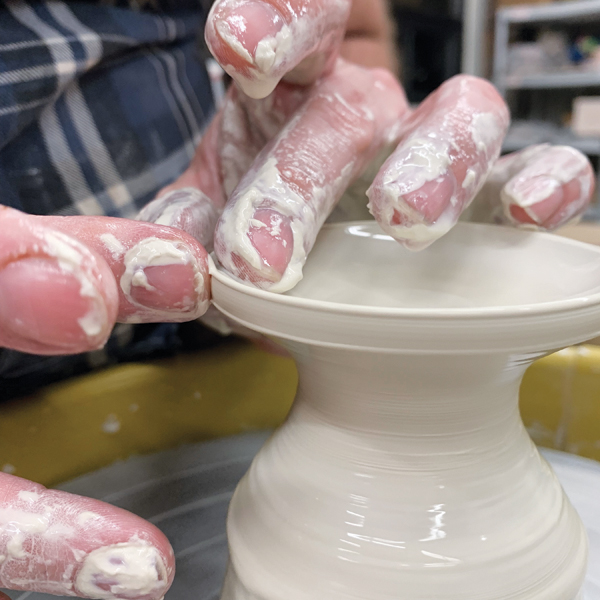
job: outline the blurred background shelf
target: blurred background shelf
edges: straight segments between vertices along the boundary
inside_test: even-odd
[[[504,89],[542,89],[565,88],[600,87],[600,73],[592,72],[568,72],[562,73],[558,73],[544,73],[535,75],[523,76],[505,76],[503,85]]]
[[[562,28],[600,23],[600,0],[580,0],[556,3],[526,4],[505,8],[500,7],[496,12],[494,50],[494,81],[499,89],[517,88],[579,87],[600,85],[600,73],[538,73],[522,78],[510,76],[509,69],[509,56],[512,28],[520,26],[541,26]]]
[[[550,143],[550,144],[571,146],[590,156],[600,156],[600,137],[589,137],[579,136],[566,127],[558,127],[542,121],[528,120],[514,120],[510,130],[504,142],[504,152],[510,152],[519,151],[532,144]]]
[[[579,1],[557,2],[545,2],[536,4],[528,3],[508,3],[516,6],[501,7],[505,3],[500,2],[501,8],[498,11],[498,18],[503,21],[515,23],[548,23],[557,22],[561,23],[570,22],[580,22],[592,18],[600,16],[600,2],[593,0],[577,0]]]

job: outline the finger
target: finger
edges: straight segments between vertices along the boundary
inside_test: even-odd
[[[577,150],[567,146],[540,146],[536,152],[518,153],[504,157],[493,170],[506,178],[500,195],[505,218],[514,225],[551,230],[566,224],[581,215],[589,205],[594,189],[594,173],[588,158]]]
[[[221,182],[221,166],[218,151],[220,134],[222,126],[222,112],[218,112],[203,136],[192,160],[185,172],[174,182],[160,191],[156,197],[161,197],[171,192],[184,188],[194,188],[204,194],[218,210],[225,205]]]
[[[0,472],[0,587],[63,595],[96,598],[119,598],[129,600],[157,600],[162,598],[172,583],[174,572],[174,555],[168,540],[157,528],[131,513],[96,500],[47,489],[43,486]]]
[[[310,93],[309,89],[283,83],[279,85],[271,95],[262,99],[253,99],[246,96],[235,87],[231,87],[223,107],[222,118],[224,125],[222,129],[217,150],[220,161],[224,193],[228,199],[245,174],[249,171],[260,151],[276,136],[281,132],[291,117],[307,99]]]
[[[215,238],[215,251],[221,264],[239,279],[271,291],[282,292],[292,288],[301,278],[303,265],[321,226],[348,185],[378,153],[395,139],[397,125],[408,110],[405,96],[393,77],[387,71],[366,69],[340,61],[333,74],[325,78],[314,87],[310,96],[279,135],[261,152],[251,170],[240,182],[218,223]]]
[[[250,99],[233,87],[229,89],[222,109],[216,116],[202,140],[188,169],[174,182],[159,193],[159,197],[147,205],[138,216],[138,220],[175,227],[191,235],[208,251],[212,249],[215,226],[225,201],[250,167],[260,151],[282,128],[293,112],[307,98],[307,91],[283,83],[270,97],[259,100]]]
[[[445,83],[416,110],[406,128],[404,138],[376,176],[368,192],[370,210],[385,231],[410,249],[417,250],[427,246],[450,230],[482,186],[491,167],[498,157],[509,120],[508,110],[493,86],[484,80],[469,76],[458,76]]]
[[[259,100],[250,99],[234,86],[229,87],[222,110],[216,115],[203,138],[188,168],[177,180],[159,192],[159,197],[184,188],[193,188],[205,195],[220,213],[228,198],[266,143],[279,133],[294,112],[308,97],[308,89],[282,84],[269,97]]]
[[[193,238],[184,232],[167,226],[129,220],[104,217],[35,217],[59,231],[68,232],[104,258],[118,284],[119,307],[117,321],[130,323],[151,322],[182,322],[196,319],[206,311],[210,297],[210,282],[208,272],[208,256],[206,250]]]
[[[63,354],[83,352],[101,347],[106,342],[117,316],[118,294],[115,282],[109,267],[101,257],[69,234],[53,229],[47,222],[5,207],[0,207],[0,346],[37,354]]]
[[[259,100],[250,99],[234,87],[229,89],[222,109],[213,120],[202,140],[189,167],[177,180],[159,192],[158,198],[148,204],[138,215],[137,220],[174,227],[188,233],[208,251],[212,250],[215,225],[225,203],[225,197],[229,197],[260,151],[282,128],[293,112],[307,98],[307,90],[282,83],[270,97]]]
[[[190,235],[209,252],[211,252],[215,226],[220,213],[210,199],[198,189],[191,187],[178,188],[159,196],[143,208],[138,215],[137,220],[176,228]]]
[[[287,74],[287,80],[294,83],[305,84],[312,82],[325,70],[332,66],[343,37],[351,5],[351,0],[245,0],[217,0],[208,17],[205,33],[207,43],[211,51],[226,72],[230,74],[248,96],[255,98],[264,98],[274,90],[278,82]]]

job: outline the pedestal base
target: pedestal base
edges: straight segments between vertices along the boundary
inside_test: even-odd
[[[289,418],[260,451],[232,499],[228,521],[231,567],[222,600],[480,600],[575,600],[580,592],[586,567],[587,541],[580,521],[548,464],[541,458],[523,426],[518,409],[518,389],[527,362],[504,355],[418,355],[303,346],[286,342],[295,357],[299,374],[298,394]]]
[[[588,567],[583,588],[576,600],[600,600],[600,512],[598,512],[598,499],[600,495],[600,464],[591,460],[552,450],[542,450],[542,455],[546,458],[558,477],[566,493],[581,517],[590,541]],[[256,600],[239,583],[234,573],[229,567],[222,593],[222,599],[242,598]],[[200,590],[200,600],[211,600],[203,595]]]
[[[66,491],[100,499],[106,498],[152,520],[160,514],[159,525],[168,535],[177,555],[177,569],[174,585],[168,593],[169,600],[218,600],[226,570],[227,546],[225,535],[225,516],[230,497],[241,474],[247,470],[253,457],[266,440],[266,434],[247,434],[205,443],[190,445],[160,453],[132,458],[83,477],[63,487]],[[542,454],[550,463],[583,522],[590,539],[590,553],[584,589],[584,600],[600,600],[600,513],[597,508],[600,495],[600,463],[556,451],[542,450]],[[164,482],[157,474],[168,474],[169,480],[179,491],[177,498],[164,493]],[[33,592],[26,600],[52,600],[56,597]],[[24,593],[8,591],[8,596],[16,600]],[[199,501],[189,502],[189,497]],[[203,490],[199,499],[198,490]]]
[[[295,358],[299,373],[299,390],[290,418],[259,454],[231,502],[228,525],[231,568],[223,599],[235,600],[575,600],[580,593],[586,566],[587,541],[582,525],[549,466],[542,460],[523,427],[518,410],[518,389],[525,370],[537,357],[600,333],[600,250],[552,236],[463,224],[421,254],[407,254],[372,223],[328,227],[317,242],[301,284],[285,297],[247,287],[213,270],[213,300],[218,309],[244,326],[280,338]]]

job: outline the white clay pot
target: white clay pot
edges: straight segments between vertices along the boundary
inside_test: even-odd
[[[291,415],[258,455],[233,497],[227,524],[231,560],[221,600],[573,600],[579,596],[586,568],[587,544],[583,527],[550,467],[539,454],[523,426],[518,409],[519,384],[526,369],[537,357],[600,334],[600,249],[552,235],[463,223],[434,245],[416,255],[405,250],[370,221],[324,227],[307,264],[301,284],[284,296],[241,285],[222,272],[214,271],[212,294],[217,308],[242,325],[277,338],[293,353],[299,372],[299,387]]]

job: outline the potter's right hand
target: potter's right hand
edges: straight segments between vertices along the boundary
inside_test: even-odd
[[[580,215],[589,201],[593,187],[589,162],[577,151],[545,147],[497,161],[509,120],[508,110],[499,94],[487,81],[462,75],[445,83],[415,110],[410,111],[399,83],[386,70],[368,70],[335,58],[339,51],[344,57],[344,33],[350,0],[332,2],[320,0],[217,0],[207,26],[207,40],[215,56],[239,87],[231,89],[223,112],[217,121],[214,136],[218,166],[223,177],[223,212],[215,236],[215,251],[222,265],[243,282],[276,292],[289,291],[300,279],[303,266],[320,228],[348,185],[383,153],[391,154],[368,190],[370,210],[385,231],[410,249],[422,249],[449,231],[480,192],[488,178],[501,184],[492,210],[513,225],[551,229]],[[183,179],[188,186],[207,178],[206,160],[195,160]],[[352,4],[353,11],[365,1]]]
[[[572,147],[541,144],[503,157],[494,164],[484,185],[473,202],[473,215],[476,220],[532,229],[553,230],[577,220],[588,206],[595,188],[595,178],[593,168],[586,156]]]

